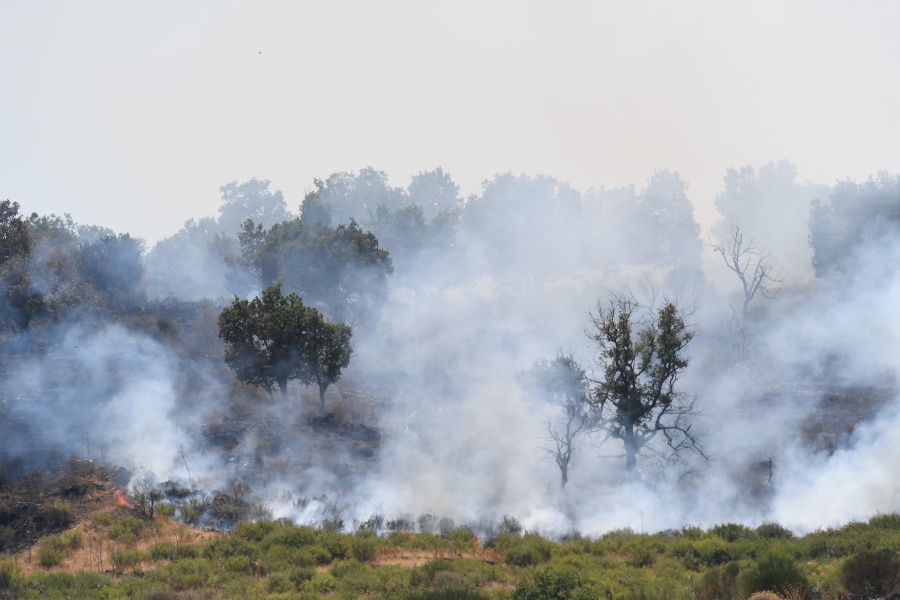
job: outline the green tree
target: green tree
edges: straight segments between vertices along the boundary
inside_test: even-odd
[[[598,300],[596,313],[590,313],[594,329],[588,335],[597,345],[602,375],[595,388],[591,402],[596,419],[596,427],[609,438],[620,441],[624,445],[626,473],[631,477],[637,477],[637,458],[642,449],[661,433],[676,459],[683,450],[691,450],[705,457],[697,438],[691,430],[691,416],[695,413],[692,403],[677,390],[676,384],[689,362],[684,349],[694,336],[694,331],[685,321],[682,312],[674,302],[668,300],[653,314],[640,318],[638,302],[629,294],[613,294],[606,303]]]
[[[440,166],[431,171],[421,172],[412,177],[407,190],[411,201],[422,208],[424,218],[429,220],[433,219],[441,213],[447,211],[456,211],[462,208],[462,202],[459,196],[459,187],[452,179],[449,173],[445,173]]]
[[[359,222],[366,222],[380,205],[384,205],[390,212],[410,203],[408,197],[403,188],[395,188],[388,185],[386,173],[369,166],[360,170],[358,174],[351,172],[334,173],[324,180],[314,179],[315,189],[308,193],[300,207],[301,215],[306,215],[303,220],[312,223],[318,222],[327,225],[348,223],[352,220]]]
[[[305,306],[297,294],[282,295],[281,285],[277,284],[263,290],[262,295],[249,301],[237,298],[223,310],[218,319],[219,335],[225,342],[225,360],[242,382],[263,387],[272,395],[275,385],[286,398],[288,380],[295,379],[306,385],[317,383],[321,402],[324,406],[324,395],[329,385],[339,379],[342,369],[348,366],[352,351],[350,343],[352,332],[350,327],[341,323],[329,323],[316,308]]]
[[[220,188],[222,195],[222,203],[219,209],[219,228],[228,235],[236,235],[241,229],[242,223],[249,218],[267,228],[291,217],[281,191],[269,192],[270,180],[258,180],[254,178],[249,181],[239,185],[236,181],[228,183]]]
[[[849,181],[840,182],[835,185],[827,202],[815,201],[809,221],[809,241],[813,251],[813,264],[817,278],[846,276],[875,268],[889,270],[896,262],[889,253],[896,255],[895,242],[900,221],[900,176],[881,171],[877,176],[861,184]],[[875,258],[865,256],[867,247],[876,249]]]
[[[245,235],[241,239],[243,261],[258,272],[261,285],[266,286],[281,282],[288,289],[301,295],[333,319],[358,325],[373,323],[387,294],[387,278],[393,271],[392,261],[388,252],[379,246],[379,240],[370,231],[365,231],[354,221],[333,228],[318,224],[312,225],[296,218],[276,225],[264,233],[245,223]]]
[[[12,327],[18,330],[26,328],[32,314],[36,312],[40,303],[40,298],[30,290],[28,265],[33,243],[30,233],[28,221],[20,215],[20,204],[6,200],[0,203],[0,286],[2,286],[2,298],[0,298],[0,319],[5,327]]]
[[[143,280],[145,268],[143,259],[145,246],[144,241],[125,234],[103,236],[95,241],[81,244],[79,248],[79,268],[82,279],[100,293],[107,307],[122,307],[135,306],[144,299]]]

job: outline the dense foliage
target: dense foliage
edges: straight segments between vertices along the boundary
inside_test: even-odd
[[[318,310],[304,305],[301,298],[294,293],[283,297],[280,284],[265,288],[261,296],[249,301],[237,298],[221,312],[218,320],[220,337],[225,341],[225,362],[232,368],[239,379],[245,383],[262,387],[271,394],[275,385],[279,386],[282,396],[286,398],[288,381],[297,380],[306,385],[316,383],[319,389],[320,400],[324,405],[324,395],[329,385],[339,379],[342,369],[348,365],[352,351],[350,344],[352,329],[345,324],[328,322]]]
[[[47,598],[173,597],[320,598],[396,598],[625,599],[744,600],[761,591],[775,592],[780,598],[832,600],[854,594],[863,597],[887,597],[900,591],[900,516],[895,514],[795,537],[778,524],[766,523],[754,529],[725,523],[705,531],[693,526],[646,536],[622,529],[592,539],[574,534],[555,541],[534,532],[510,532],[497,524],[481,523],[480,540],[469,527],[454,527],[440,534],[365,529],[372,519],[351,534],[275,520],[240,521],[229,534],[204,543],[189,542],[187,529],[119,511],[95,513],[83,527],[41,539],[39,553],[0,560],[0,597]],[[79,570],[68,567],[77,551],[93,556],[93,569]],[[87,547],[105,539],[104,549]]]

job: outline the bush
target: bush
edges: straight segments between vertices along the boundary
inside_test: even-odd
[[[21,575],[21,569],[17,563],[11,558],[0,559],[0,590],[11,593],[6,595],[11,598],[16,596],[13,594],[23,585],[23,579]],[[5,597],[1,593],[0,597]]]
[[[112,522],[112,515],[110,512],[100,511],[95,511],[91,516],[93,522],[99,525],[105,526],[109,526]]]
[[[693,597],[697,600],[718,600],[722,598],[735,598],[736,579],[740,571],[739,565],[735,562],[731,562],[723,567],[711,569],[701,579],[693,591]]]
[[[174,516],[176,512],[176,508],[175,505],[169,502],[162,502],[157,505],[155,510],[157,515],[164,518],[168,520]]]
[[[847,558],[841,568],[842,579],[847,592],[865,597],[886,597],[900,590],[900,560],[896,554],[885,549],[876,550],[865,549]]]
[[[63,551],[52,545],[39,545],[38,550],[38,560],[40,565],[44,568],[51,568],[61,563],[65,555]]]
[[[496,545],[503,551],[505,562],[511,565],[520,566],[526,566],[535,565],[550,559],[553,547],[552,543],[536,533],[528,533],[522,536],[507,534],[501,534],[496,541]]]
[[[312,527],[304,526],[299,527],[289,524],[284,524],[275,528],[264,537],[260,543],[261,547],[265,550],[272,546],[278,545],[290,548],[297,548],[315,545],[319,538],[319,532]]]
[[[872,517],[868,521],[868,525],[872,528],[876,529],[895,530],[900,530],[900,514],[896,513],[890,513],[888,514],[878,514]]]
[[[782,554],[771,553],[761,558],[756,567],[745,570],[737,577],[738,598],[749,598],[754,592],[773,591],[782,595],[788,595],[794,598],[805,598],[807,593],[808,581],[792,559]]]
[[[65,502],[61,502],[54,505],[54,506],[49,512],[48,517],[48,521],[51,526],[64,527],[72,523],[75,518],[75,512],[71,505]]]
[[[108,535],[114,540],[124,543],[134,543],[144,528],[144,522],[140,519],[129,515],[125,515],[114,520],[108,528]]]
[[[213,580],[214,572],[214,567],[209,561],[199,558],[185,559],[164,567],[155,572],[157,577],[175,591],[180,591],[190,589],[200,589],[206,587]]]
[[[77,549],[81,547],[83,542],[83,536],[81,530],[74,529],[60,534],[60,539],[63,546],[68,549]]]
[[[768,539],[784,539],[786,540],[795,538],[793,532],[778,523],[764,523],[755,530],[756,535]]]
[[[109,557],[114,572],[120,573],[126,568],[133,568],[137,566],[140,561],[140,555],[137,551],[129,549],[114,549],[110,551]]]
[[[586,600],[598,598],[597,596],[579,574],[565,571],[558,571],[548,568],[544,568],[536,571],[529,580],[519,583],[509,600],[562,600],[566,599],[577,600]]]
[[[351,540],[350,547],[350,556],[355,559],[361,562],[369,562],[375,559],[377,555],[378,547],[377,539],[371,536],[356,536]]]
[[[715,526],[710,530],[710,532],[729,542],[733,542],[752,537],[754,532],[749,528],[743,525],[734,523],[728,523]]]

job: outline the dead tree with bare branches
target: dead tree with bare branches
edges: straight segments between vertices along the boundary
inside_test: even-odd
[[[564,490],[568,482],[570,464],[583,434],[587,432],[590,420],[588,380],[584,371],[571,353],[567,354],[560,353],[551,361],[539,358],[528,371],[519,373],[520,384],[530,393],[542,402],[546,401],[554,405],[554,413],[545,423],[547,434],[545,438],[546,442],[542,449],[554,459],[560,470],[560,485]]]
[[[747,321],[749,304],[758,294],[766,298],[774,298],[777,294],[782,281],[781,276],[764,245],[751,239],[745,241],[744,235],[739,226],[735,225],[732,229],[730,239],[721,243],[709,243],[714,251],[721,255],[727,267],[736,274],[742,286],[743,300],[740,317],[732,304],[732,312],[740,330],[743,334]]]

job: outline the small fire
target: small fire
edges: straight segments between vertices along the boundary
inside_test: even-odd
[[[118,490],[114,492],[113,496],[119,505],[124,507],[130,505],[123,490]]]

